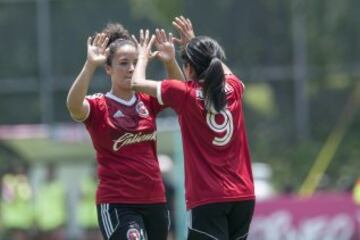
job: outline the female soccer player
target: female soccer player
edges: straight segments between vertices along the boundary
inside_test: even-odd
[[[134,93],[130,85],[134,69],[138,56],[136,43],[130,38],[128,31],[119,24],[110,24],[100,33],[87,39],[87,59],[82,70],[75,80],[68,93],[67,102],[68,109],[73,119],[84,123],[91,137],[96,154],[99,182],[96,197],[99,225],[104,239],[133,239],[166,240],[169,222],[163,182],[161,177],[156,150],[156,116],[163,108],[153,97],[140,93]],[[165,62],[169,75],[178,78],[182,77],[181,71],[174,60],[175,53],[173,47],[167,40],[163,41],[164,31],[157,30],[158,41],[157,43],[159,50],[155,55]],[[111,78],[111,89],[105,94],[100,93],[86,96],[90,82],[96,69],[104,64],[106,73]]]
[[[156,97],[160,103],[171,107],[176,111],[181,129],[184,152],[186,204],[189,211],[188,228],[188,239],[192,240],[199,239],[235,239],[239,240],[246,239],[253,213],[255,200],[250,157],[243,114],[242,101],[244,90],[244,84],[222,63],[225,57],[223,49],[215,40],[205,36],[192,38],[183,48],[181,56],[184,62],[183,69],[187,82],[165,80],[161,82],[146,80],[145,71],[151,54],[151,47],[155,39],[153,35],[150,39],[149,30],[145,32],[141,30],[138,45],[138,61],[132,79],[132,88],[136,91],[143,92]],[[178,19],[174,24],[184,37],[187,23],[182,19]]]

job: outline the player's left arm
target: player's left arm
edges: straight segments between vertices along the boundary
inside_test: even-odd
[[[137,45],[138,51],[138,60],[134,72],[132,76],[131,84],[131,88],[136,91],[145,93],[154,97],[156,97],[157,93],[157,89],[160,82],[150,80],[146,80],[146,70],[148,63],[150,59],[156,56],[157,52],[151,52],[152,45],[154,44],[155,39],[155,35],[150,36],[149,29],[144,32],[142,28],[140,31],[140,35],[139,42],[133,35],[133,38]]]

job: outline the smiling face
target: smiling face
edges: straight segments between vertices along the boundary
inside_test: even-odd
[[[131,91],[131,81],[132,75],[134,71],[137,60],[138,55],[137,50],[135,46],[131,44],[124,44],[119,47],[115,50],[113,55],[111,61],[110,60],[111,65],[107,64],[105,66],[105,70],[107,74],[111,77],[112,85],[112,90],[123,90],[121,91],[127,90]]]

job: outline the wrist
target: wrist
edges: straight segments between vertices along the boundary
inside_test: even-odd
[[[163,63],[166,65],[173,65],[176,61],[176,59],[175,58],[171,58],[169,59],[163,60]]]
[[[91,71],[95,71],[97,68],[98,67],[96,63],[88,60],[87,59],[84,65],[84,69]]]
[[[139,56],[137,62],[137,63],[141,62],[142,63],[146,63],[144,64],[148,63],[149,59],[148,58],[143,56]]]

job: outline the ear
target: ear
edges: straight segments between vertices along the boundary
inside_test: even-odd
[[[193,67],[189,64],[188,70],[189,68],[188,72],[189,70],[189,75],[191,79],[197,79],[197,76],[195,71]]]
[[[104,66],[105,71],[107,75],[111,75],[111,73],[112,67],[110,65],[106,64]]]

